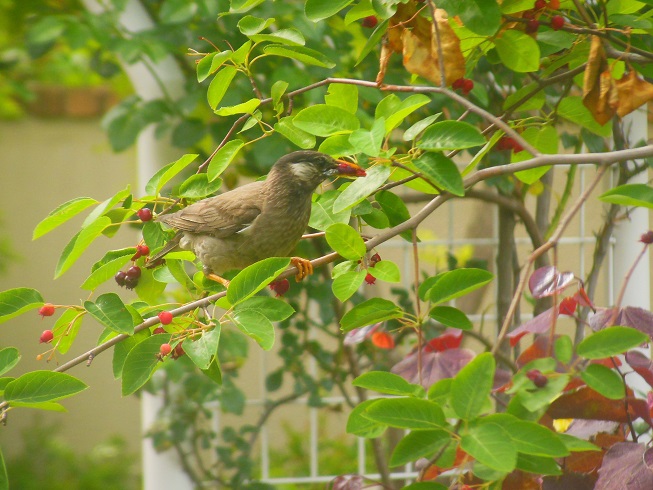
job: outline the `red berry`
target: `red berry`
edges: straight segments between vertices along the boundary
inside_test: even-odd
[[[531,19],[526,23],[525,32],[528,33],[534,33],[538,31],[539,27],[539,21],[535,19]]]
[[[150,252],[150,250],[148,246],[144,244],[142,244],[137,246],[137,253],[141,256],[148,256]]]
[[[46,303],[39,309],[39,313],[42,317],[51,316],[54,314],[55,309],[54,305],[50,304],[51,303]]]
[[[545,0],[536,0],[534,4],[534,9],[538,10],[543,9],[547,6],[545,5],[547,5]]]
[[[124,271],[120,271],[115,274],[114,278],[117,284],[121,287],[125,286],[125,282],[127,277],[127,275]]]
[[[534,10],[527,10],[523,12],[522,17],[525,19],[532,19],[535,17],[536,13]]]
[[[536,369],[531,369],[526,374],[527,378],[531,380],[535,385],[536,387],[541,388],[547,385],[548,379],[540,370]]]
[[[160,346],[160,355],[163,357],[167,356],[172,350],[172,348],[170,344],[169,343],[165,343]]]
[[[367,274],[365,277],[365,282],[370,285],[376,284],[375,283],[376,279],[372,274],[368,273]]]
[[[170,324],[172,322],[173,316],[169,311],[163,311],[158,314],[159,321],[160,319],[161,324],[166,325]]]
[[[152,211],[148,208],[141,208],[137,213],[137,215],[141,221],[146,222],[151,220],[153,216]]]
[[[650,230],[643,234],[642,234],[639,241],[645,244],[649,244],[653,243],[653,231],[651,230]]]
[[[48,343],[52,341],[54,336],[52,330],[46,330],[41,334],[40,339],[40,343]]]
[[[560,7],[560,0],[550,0],[548,4],[548,8],[552,10],[558,10]]]
[[[551,28],[556,31],[561,29],[564,25],[565,24],[565,20],[562,16],[558,15],[556,15],[551,18]]]
[[[370,266],[373,267],[379,262],[381,261],[381,258],[379,254],[377,253],[376,253],[370,257]]]
[[[276,297],[283,296],[289,289],[290,284],[288,279],[283,279],[278,281],[274,281],[269,285],[270,289],[276,292]]]
[[[159,326],[160,327],[155,328],[153,332],[153,334],[161,334],[166,333],[166,331],[163,327]]]
[[[131,290],[132,290],[138,285],[139,279],[136,277],[131,277],[126,275],[125,280],[125,285],[126,289]]]
[[[452,83],[452,89],[455,90],[462,89],[464,84],[464,78],[459,78]]]
[[[474,82],[470,79],[463,79],[462,94],[466,95],[472,90],[474,86]]]
[[[362,26],[368,28],[374,28],[378,23],[378,18],[375,16],[366,16],[362,21]]]
[[[127,270],[126,275],[129,278],[138,279],[141,275],[141,271],[140,267],[136,266],[132,266]]]

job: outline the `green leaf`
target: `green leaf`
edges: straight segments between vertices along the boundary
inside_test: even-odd
[[[400,376],[390,372],[380,371],[370,371],[359,376],[353,380],[352,385],[358,387],[363,388],[381,393],[400,396],[421,397],[425,396],[424,388],[420,385],[410,383]]]
[[[211,109],[215,110],[220,103],[227,91],[231,83],[237,72],[237,69],[233,66],[228,65],[222,68],[215,76],[208,87],[207,96],[208,102]]]
[[[443,114],[441,112],[436,114],[429,116],[423,119],[412,125],[409,129],[404,132],[403,137],[403,141],[411,141],[415,139],[421,133],[425,130]]]
[[[525,97],[529,95],[528,99],[523,100],[520,105],[511,109],[514,111],[529,111],[541,109],[545,101],[545,94],[543,90],[536,92],[535,90],[539,86],[534,82],[522,87],[507,97],[503,104],[503,110],[510,108]]]
[[[491,36],[496,33],[501,22],[501,11],[496,0],[472,0],[464,2],[460,2],[456,0],[446,0],[439,3],[438,6],[446,10],[450,17],[459,16],[466,29],[482,36]]]
[[[217,323],[215,327],[210,330],[203,331],[199,339],[193,340],[186,340],[183,345],[184,351],[200,370],[206,370],[217,356],[221,329],[220,323]]]
[[[558,108],[558,115],[602,137],[609,137],[612,133],[612,122],[610,121],[603,126],[596,122],[590,112],[584,105],[581,96],[568,96],[561,99]]]
[[[187,179],[180,185],[178,195],[188,199],[197,199],[206,197],[217,192],[222,184],[222,179],[215,179],[211,182],[205,172],[200,174],[194,174]]]
[[[341,108],[324,104],[317,104],[305,108],[298,113],[292,120],[294,126],[311,134],[324,137],[340,133],[346,133],[351,132],[359,128],[360,123],[357,117],[351,113]]]
[[[154,195],[158,195],[163,186],[183,170],[199,156],[196,154],[186,154],[176,161],[165,166],[161,169],[150,179],[146,185],[145,190],[148,194]]]
[[[231,305],[236,305],[241,302],[252,296],[269,284],[290,265],[290,258],[284,258],[272,257],[260,261],[245,268],[231,281],[227,290],[227,299]]]
[[[7,471],[5,462],[3,454],[0,448],[0,490],[9,490],[9,483]]]
[[[599,331],[584,339],[577,347],[577,351],[578,355],[587,359],[599,359],[620,354],[649,340],[647,335],[633,328],[621,326],[613,326]]]
[[[39,402],[35,403],[25,402],[12,402],[12,407],[18,407],[31,408],[41,410],[59,412],[67,412],[66,408],[60,404],[56,402]]]
[[[556,460],[550,457],[546,457],[536,456],[518,453],[516,468],[526,472],[542,475],[551,475],[555,476],[563,474]]]
[[[328,91],[324,98],[327,105],[341,108],[353,114],[356,114],[358,107],[358,90],[357,86],[348,84],[339,84],[333,83],[328,86]]]
[[[424,154],[419,158],[412,162],[422,174],[440,188],[457,196],[464,196],[464,188],[462,176],[454,162],[440,153],[435,153],[429,152]]]
[[[340,195],[335,201],[333,207],[333,211],[337,213],[353,207],[365,199],[385,183],[391,172],[389,167],[382,165],[375,165],[367,170],[367,176],[354,180]]]
[[[381,435],[386,430],[387,426],[383,424],[373,421],[363,415],[369,406],[378,400],[366,400],[357,405],[350,413],[346,425],[346,432],[360,437],[369,438],[375,438]]]
[[[440,429],[435,430],[419,430],[413,431],[406,435],[398,442],[393,451],[389,463],[390,467],[401,466],[417,460],[434,454],[450,443],[452,439],[447,431]]]
[[[559,146],[557,132],[554,126],[543,126],[545,127],[529,128],[521,134],[528,142],[543,153],[550,154],[557,154]],[[537,168],[516,172],[515,175],[518,179],[527,184],[532,184],[539,180],[550,168],[550,166],[543,166]],[[533,157],[525,150],[511,156],[511,163],[514,163],[527,160]]]
[[[395,263],[387,260],[383,260],[378,262],[372,267],[368,268],[367,271],[375,278],[386,282],[397,283],[401,281],[401,275],[399,267]]]
[[[315,147],[316,141],[315,136],[307,132],[296,127],[293,123],[293,116],[289,116],[281,119],[275,124],[274,129],[298,147],[304,149],[310,149]]]
[[[161,302],[161,295],[165,289],[166,284],[157,280],[154,276],[154,272],[152,269],[142,268],[141,276],[139,278],[135,291],[140,299],[149,304],[156,304]]]
[[[564,364],[568,364],[572,360],[573,354],[573,343],[571,339],[568,335],[564,335],[559,337],[555,340],[554,347],[555,356],[560,362]]]
[[[134,327],[131,314],[126,307],[118,295],[114,293],[105,293],[97,298],[97,302],[86,301],[84,304],[85,309],[98,321],[103,325],[112,330],[118,333],[130,335],[134,333]]]
[[[99,218],[94,222],[76,234],[69,242],[64,249],[60,257],[55,270],[55,279],[59,277],[69,269],[77,260],[94,240],[101,235],[104,230],[111,224],[111,219],[105,216]]]
[[[417,147],[424,150],[437,151],[453,150],[464,149],[484,145],[486,141],[484,137],[475,126],[461,121],[442,121],[431,125],[427,128],[422,137],[417,143]]]
[[[368,39],[360,53],[358,57],[354,66],[356,66],[361,63],[370,52],[378,46],[380,42],[387,30],[390,18],[386,18],[383,22],[379,23]]]
[[[105,215],[112,210],[113,207],[118,203],[130,197],[131,195],[130,187],[128,185],[126,188],[118,192],[111,197],[100,204],[87,216],[82,224],[82,229],[96,222],[99,217]]]
[[[510,434],[498,424],[487,423],[471,428],[468,433],[463,435],[461,441],[461,448],[466,452],[483,464],[495,470],[506,473],[510,472],[516,467],[517,457],[517,451],[511,440]]]
[[[540,66],[540,48],[536,41],[526,33],[515,30],[505,30],[495,41],[496,50],[501,60],[508,69],[520,73],[533,72],[539,70]]]
[[[473,328],[473,324],[465,314],[457,308],[449,306],[435,306],[429,311],[429,316],[435,320],[448,327],[457,328],[463,330],[470,330]]]
[[[401,101],[393,110],[383,114],[380,112],[375,113],[375,118],[385,117],[385,133],[388,134],[395,128],[401,124],[407,116],[426,104],[430,103],[431,99],[427,96],[423,94],[414,94]]]
[[[383,190],[376,193],[375,198],[381,208],[388,218],[390,226],[394,227],[410,219],[410,214],[407,207],[401,198],[392,192]],[[401,236],[408,241],[412,241],[412,234],[410,230],[402,233]]]
[[[344,302],[352,296],[360,287],[362,285],[367,273],[364,271],[348,271],[337,276],[332,283],[332,291],[334,295],[339,301]]]
[[[556,433],[541,425],[534,422],[525,421],[508,414],[496,414],[485,418],[480,422],[485,423],[491,420],[496,420],[500,417],[505,422],[501,424],[509,434],[518,452],[535,456],[552,457],[564,457],[569,455],[570,451],[560,439]]]
[[[347,332],[353,329],[391,319],[403,317],[403,312],[400,307],[388,300],[380,298],[372,298],[355,306],[349,311],[344,314],[340,322],[342,332]]]
[[[272,322],[263,314],[254,310],[244,310],[242,311],[236,310],[230,318],[239,329],[254,340],[265,350],[269,350],[273,347],[275,338],[275,331]]]
[[[21,356],[17,348],[11,347],[7,347],[0,350],[0,375],[4,374],[13,368],[19,361]]]
[[[113,351],[112,367],[114,378],[118,379],[122,377],[123,370],[126,358],[130,351],[139,343],[151,336],[150,331],[146,329],[140,331],[116,344]],[[164,343],[169,343],[171,339],[171,334],[162,333],[156,335],[163,335],[166,339]]]
[[[80,287],[82,289],[92,291],[100,285],[110,279],[114,277],[117,272],[122,269],[123,266],[129,262],[131,257],[128,255],[124,255],[108,262],[93,271]]]
[[[307,0],[305,6],[305,13],[307,18],[312,21],[315,22],[325,19],[334,15],[351,3],[354,0]]]
[[[368,16],[375,15],[377,14],[372,4],[371,0],[362,0],[347,10],[344,21],[345,25],[350,25],[351,23]]]
[[[80,380],[68,374],[64,373],[41,370],[26,373],[17,378],[6,385],[4,393],[4,397],[7,402],[36,403],[49,402],[59,400],[73,395],[85,390],[88,386]]]
[[[345,224],[349,222],[351,215],[351,209],[347,209],[336,213],[333,212],[333,208],[336,198],[341,194],[336,190],[329,190],[322,194],[317,194],[312,204],[309,226],[318,230],[324,231],[330,226],[336,223],[341,223]]]
[[[336,65],[320,52],[303,46],[267,45],[263,51],[267,54],[269,54],[293,59],[305,64],[328,68],[332,68]]]
[[[469,268],[461,268],[435,275],[435,282],[431,287],[428,293],[431,303],[443,303],[469,293],[489,283],[494,277],[491,273],[483,269]]]
[[[626,396],[625,389],[622,379],[619,374],[605,366],[597,364],[590,364],[584,370],[580,372],[580,377],[588,386],[607,398],[615,400],[621,399]]]
[[[55,322],[52,329],[54,334],[54,337],[59,339],[56,345],[57,350],[62,354],[65,354],[70,348],[75,340],[81,326],[82,321],[85,315],[84,313],[76,309],[67,309]]]
[[[62,204],[48,214],[48,216],[38,223],[33,232],[32,240],[36,239],[46,234],[69,220],[81,212],[94,204],[98,204],[97,200],[86,197],[81,197],[73,199]]]
[[[381,148],[385,134],[385,120],[382,118],[375,120],[370,131],[363,129],[358,129],[352,132],[349,137],[349,141],[352,146],[356,148],[358,152],[361,152],[374,157],[378,157],[381,152]]]
[[[214,181],[228,166],[233,160],[244,145],[242,140],[237,139],[228,142],[217,152],[211,160],[207,169],[207,175],[209,182]]]
[[[595,445],[590,442],[565,433],[556,434],[561,441],[566,446],[568,450],[573,452],[590,451],[601,451],[601,448]]]
[[[214,111],[216,115],[225,117],[236,114],[252,114],[259,106],[261,101],[257,98],[253,98],[238,105],[232,106],[222,107]]]
[[[277,322],[285,320],[291,316],[295,312],[294,308],[284,301],[279,299],[266,296],[254,296],[240,303],[234,307],[234,310],[239,312],[248,311],[254,311],[260,313],[272,322]]]
[[[275,22],[275,18],[270,18],[266,19],[255,17],[251,15],[247,15],[240,19],[237,25],[238,28],[243,35],[248,36],[258,33],[267,28]]]
[[[328,137],[323,140],[318,149],[321,152],[336,157],[355,154],[356,150],[349,141],[349,134],[338,134]]]
[[[159,13],[160,21],[164,24],[179,24],[189,22],[197,10],[197,5],[193,3],[190,3],[185,0],[167,0],[162,3]]]
[[[29,310],[42,306],[44,302],[43,298],[39,292],[34,289],[21,287],[0,292],[0,324]]]
[[[161,345],[170,342],[171,335],[167,334],[156,334],[148,337],[137,344],[130,350],[125,359],[122,371],[122,396],[127,396],[133,394],[147,382],[159,366],[163,365],[158,357]]]
[[[653,188],[645,184],[625,184],[614,188],[602,194],[599,199],[604,202],[625,206],[653,208]]]
[[[272,33],[266,34],[255,34],[249,36],[251,40],[258,43],[261,42],[273,42],[285,45],[294,46],[302,46],[306,43],[303,34],[295,28],[288,28],[286,29],[281,29]]]
[[[367,251],[365,244],[359,233],[350,226],[342,223],[335,223],[327,228],[325,238],[330,247],[344,258],[351,260],[357,260],[362,258]]]
[[[478,416],[481,412],[489,396],[492,386],[496,364],[494,358],[491,353],[486,352],[479,355],[468,364],[460,370],[453,380],[451,387],[451,403],[452,407],[458,416],[464,420],[470,420]]]
[[[51,15],[49,16],[41,17],[38,21],[33,24],[27,32],[27,42],[30,44],[47,44],[54,41],[62,35],[66,28],[66,22],[58,16]]]
[[[446,424],[443,412],[439,405],[428,400],[411,398],[390,398],[377,400],[368,407],[362,414],[374,421],[393,427],[412,430],[429,429],[436,429],[441,428]]]

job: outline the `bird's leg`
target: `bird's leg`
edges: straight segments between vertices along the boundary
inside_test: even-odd
[[[217,282],[222,285],[226,288],[228,288],[230,281],[215,274],[205,267],[203,269],[204,274],[206,278],[214,281]]]
[[[313,267],[310,260],[305,259],[298,257],[291,257],[291,264],[295,266],[298,271],[295,277],[296,281],[299,282],[303,280],[307,276],[313,273]]]

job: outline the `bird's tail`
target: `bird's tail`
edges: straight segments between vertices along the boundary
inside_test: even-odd
[[[156,267],[161,264],[161,259],[170,252],[177,249],[180,241],[183,235],[183,232],[179,231],[173,238],[167,242],[161,250],[154,255],[150,257],[145,267],[149,269]]]

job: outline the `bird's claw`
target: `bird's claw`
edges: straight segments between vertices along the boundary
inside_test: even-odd
[[[298,271],[295,276],[296,282],[300,282],[307,276],[313,273],[313,266],[310,260],[305,259],[298,257],[292,257],[291,260],[292,265],[296,267]]]

